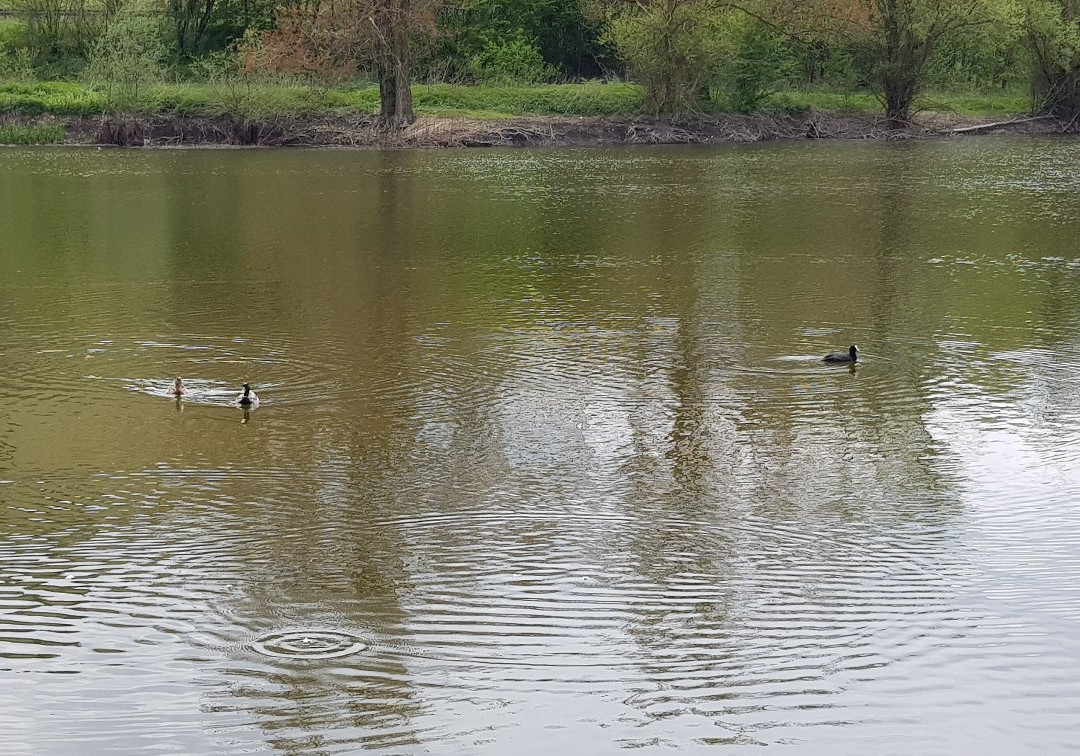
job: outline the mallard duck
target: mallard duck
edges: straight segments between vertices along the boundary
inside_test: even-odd
[[[172,396],[181,397],[187,393],[186,387],[184,385],[181,377],[176,377],[173,385],[169,392]]]
[[[244,407],[253,408],[257,407],[259,404],[259,399],[255,392],[251,391],[249,383],[243,383],[243,392],[236,398],[235,402]]]
[[[830,362],[847,363],[848,362],[853,363],[857,361],[858,349],[856,345],[851,345],[847,353],[833,353],[826,355],[823,359],[823,361]]]

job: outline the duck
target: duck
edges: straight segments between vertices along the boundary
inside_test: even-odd
[[[251,391],[249,383],[243,383],[243,392],[234,401],[245,408],[256,408],[259,404],[259,399],[255,392]]]
[[[184,385],[181,377],[176,377],[173,386],[168,393],[179,398],[187,393],[186,387]]]
[[[830,353],[823,358],[823,361],[827,362],[844,363],[856,363],[859,351],[856,345],[851,345],[846,353]]]

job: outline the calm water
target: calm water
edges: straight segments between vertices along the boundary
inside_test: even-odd
[[[842,754],[1068,753],[1080,742],[1080,141],[981,139],[900,145],[807,144],[719,149],[441,152],[0,150],[0,751],[6,754],[202,753],[603,754],[629,748],[668,752]],[[857,369],[821,364],[820,355],[856,343],[864,352]],[[228,402],[248,379],[263,403],[248,415]],[[164,394],[176,374],[192,391],[179,405]]]

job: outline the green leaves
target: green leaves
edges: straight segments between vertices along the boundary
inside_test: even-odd
[[[92,46],[85,75],[90,82],[103,89],[106,95],[106,109],[121,112],[131,111],[138,99],[140,87],[161,79],[166,50],[160,25],[156,19],[148,15],[127,10],[117,14],[104,33]]]
[[[482,83],[501,84],[535,84],[549,81],[556,75],[556,69],[546,63],[534,41],[528,38],[523,29],[517,29],[502,39],[489,39],[481,52],[474,56],[470,63],[470,72],[475,80]]]
[[[655,115],[683,116],[698,111],[708,92],[708,83],[723,50],[724,4],[711,0],[617,0],[606,2],[601,9],[609,21],[603,38],[614,46],[627,66],[631,78],[644,87],[648,104]]]
[[[1036,109],[1061,116],[1074,117],[1080,112],[1080,19],[1080,4],[1074,0],[1023,0],[1024,28],[1034,67],[1033,93],[1036,98]]]

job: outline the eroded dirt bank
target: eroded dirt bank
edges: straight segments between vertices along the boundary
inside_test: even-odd
[[[785,139],[823,138],[854,139],[896,139],[1007,132],[1034,133],[1076,133],[1079,125],[1049,117],[967,118],[947,113],[922,114],[903,131],[889,130],[883,119],[869,115],[813,112],[801,115],[729,116],[674,123],[655,119],[638,119],[552,116],[486,120],[452,117],[423,117],[410,127],[399,131],[381,129],[373,117],[356,115],[319,115],[257,119],[169,115],[120,119],[94,117],[21,116],[0,114],[0,123],[55,124],[64,128],[64,144],[168,147],[221,146],[408,148],[526,146],[586,146],[743,143]]]

